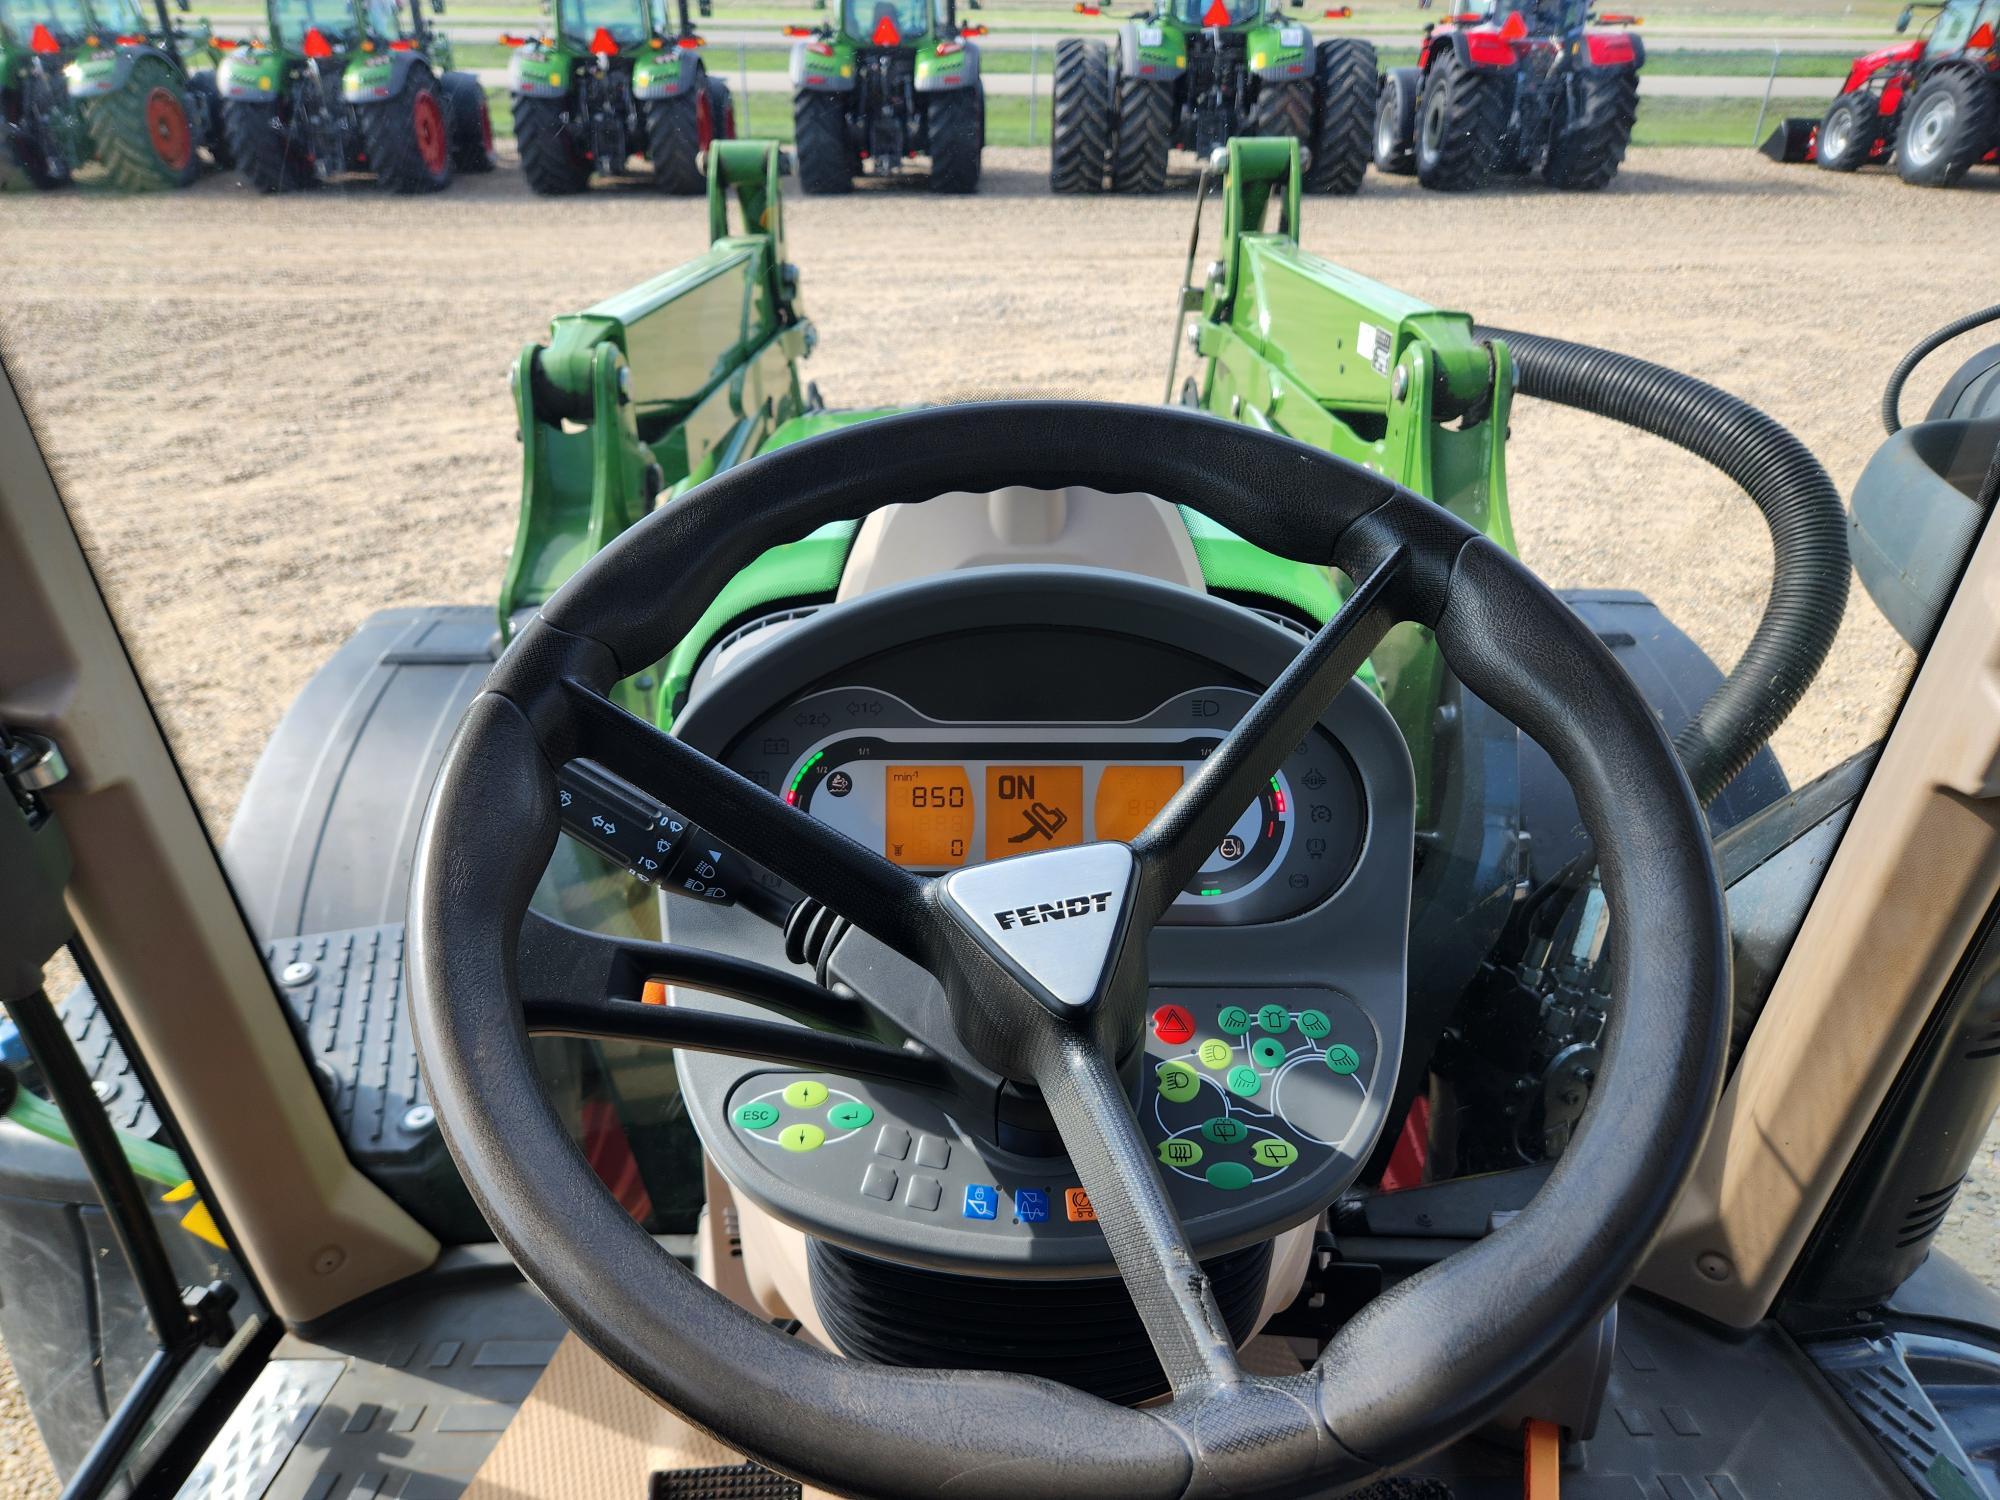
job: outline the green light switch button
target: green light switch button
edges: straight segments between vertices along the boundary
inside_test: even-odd
[[[1290,1026],[1290,1014],[1283,1005],[1271,1004],[1261,1008],[1257,1016],[1257,1023],[1264,1031],[1275,1034],[1283,1034]]]
[[[1259,1076],[1255,1069],[1248,1066],[1240,1065],[1231,1069],[1226,1078],[1226,1085],[1231,1092],[1243,1097],[1251,1097],[1259,1092],[1261,1085]]]
[[[1331,1020],[1325,1012],[1315,1009],[1309,1009],[1302,1012],[1297,1019],[1297,1025],[1300,1032],[1310,1040],[1320,1041],[1331,1033]]]
[[[1200,1161],[1204,1154],[1202,1147],[1196,1142],[1185,1137],[1174,1137],[1160,1142],[1157,1147],[1159,1159],[1165,1165],[1180,1168],[1191,1167]]]
[[[1252,1019],[1249,1012],[1240,1006],[1227,1006],[1219,1012],[1217,1023],[1221,1030],[1232,1035],[1240,1035],[1248,1030]]]
[[[1232,1056],[1232,1050],[1229,1044],[1217,1038],[1210,1038],[1203,1041],[1198,1049],[1198,1057],[1203,1065],[1212,1070],[1220,1070],[1228,1065]]]
[[[1268,1138],[1258,1141],[1252,1151],[1252,1157],[1259,1166],[1283,1168],[1293,1163],[1298,1157],[1297,1148],[1290,1142],[1274,1138]]]
[[[1216,1117],[1205,1122],[1201,1129],[1204,1136],[1213,1143],[1227,1145],[1242,1140],[1248,1131],[1240,1121],[1225,1117]]]
[[[1247,1165],[1239,1162],[1219,1162],[1207,1168],[1206,1179],[1212,1187],[1223,1190],[1237,1190],[1250,1186],[1253,1180],[1253,1173]]]
[[[1251,1051],[1252,1058],[1258,1065],[1268,1069],[1274,1069],[1283,1062],[1286,1054],[1284,1045],[1273,1038],[1265,1037],[1258,1040],[1252,1044]]]
[[[744,1130],[755,1131],[766,1129],[777,1123],[781,1113],[775,1105],[767,1101],[758,1101],[740,1105],[734,1116],[735,1123]]]
[[[1190,1101],[1200,1092],[1200,1082],[1198,1076],[1191,1070],[1181,1064],[1169,1063],[1159,1067],[1157,1071],[1157,1081],[1160,1094],[1169,1101],[1178,1103]]]
[[[1337,1074],[1345,1076],[1350,1075],[1357,1071],[1360,1061],[1358,1054],[1354,1048],[1345,1044],[1333,1044],[1326,1049],[1325,1058],[1328,1067]]]

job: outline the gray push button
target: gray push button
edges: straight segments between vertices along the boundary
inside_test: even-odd
[[[867,1167],[861,1186],[861,1194],[884,1201],[893,1201],[898,1183],[898,1175],[896,1171],[878,1164],[872,1164]]]
[[[936,1178],[921,1176],[910,1180],[906,1193],[905,1202],[907,1206],[926,1211],[936,1211],[941,1200],[941,1185]]]
[[[939,1137],[926,1134],[920,1137],[917,1144],[916,1159],[918,1165],[936,1170],[942,1170],[948,1166],[950,1155],[950,1144]]]
[[[874,1148],[877,1155],[893,1160],[903,1160],[908,1156],[911,1140],[909,1132],[900,1126],[884,1125],[879,1133]]]

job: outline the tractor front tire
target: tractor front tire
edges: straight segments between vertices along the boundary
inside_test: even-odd
[[[1110,157],[1112,92],[1107,44],[1070,36],[1057,41],[1053,80],[1050,184],[1053,192],[1061,194],[1094,193],[1103,191]]]
[[[122,190],[134,192],[187,186],[199,177],[200,167],[185,85],[178,72],[158,56],[142,56],[135,61],[124,85],[115,92],[85,104],[85,121],[95,155],[104,165],[113,184]]]
[[[926,107],[929,150],[931,161],[930,186],[933,192],[956,195],[970,194],[977,190],[982,166],[981,98],[978,84],[969,87],[930,95]]]
[[[1173,121],[1173,83],[1139,79],[1120,79],[1117,88],[1117,115],[1110,175],[1111,189],[1121,193],[1158,193],[1165,188]]]
[[[580,141],[574,119],[568,118],[564,100],[517,96],[513,100],[514,133],[526,180],[532,191],[542,195],[561,196],[579,194],[589,186],[593,163]]]
[[[1421,75],[1416,68],[1391,69],[1383,76],[1377,98],[1374,122],[1373,162],[1378,171],[1390,175],[1409,176],[1415,173],[1415,138],[1417,102],[1421,87]]]
[[[223,131],[229,152],[243,178],[259,192],[273,193],[297,190],[316,180],[301,142],[296,137],[282,105],[276,102],[248,101],[225,101],[223,116]]]
[[[1831,103],[1819,126],[1815,157],[1816,165],[1825,170],[1842,173],[1852,172],[1867,163],[1874,142],[1885,134],[1878,99],[1868,91],[1842,94]]]
[[[367,157],[381,187],[398,195],[440,191],[452,181],[452,149],[445,108],[437,85],[427,70],[413,69],[401,95],[385,102],[358,108]]]
[[[1930,187],[1955,187],[1974,164],[1994,148],[2000,118],[2000,89],[1988,78],[1965,66],[1941,67],[1920,85],[1913,99],[1902,107],[1896,151],[1897,170],[1906,184]]]
[[[1612,73],[1587,73],[1575,80],[1574,111],[1558,108],[1542,176],[1550,185],[1564,191],[1601,191],[1614,179],[1628,149],[1637,112],[1638,78],[1635,70]]]
[[[441,78],[441,89],[454,169],[460,173],[481,174],[495,170],[497,159],[490,110],[485,91],[475,75],[463,72],[447,72]]]
[[[647,101],[643,105],[647,134],[647,152],[657,186],[672,196],[695,196],[705,191],[706,181],[700,159],[704,99],[700,85],[679,95]]]
[[[1309,162],[1304,175],[1303,189],[1314,193],[1353,194],[1361,188],[1371,156],[1378,63],[1374,47],[1364,40],[1341,38],[1320,42],[1316,50],[1315,109]]]
[[[223,103],[212,70],[199,70],[188,75],[187,92],[190,104],[197,107],[191,111],[191,116],[205,116],[205,126],[197,132],[198,144],[206,149],[210,158],[218,169],[227,170],[234,166],[234,158],[229,148],[223,122]]]
[[[1453,193],[1483,189],[1498,166],[1502,135],[1507,122],[1507,74],[1463,65],[1449,52],[1431,68],[1420,97],[1416,136],[1416,167],[1420,183],[1428,189]]]
[[[842,95],[801,91],[794,96],[795,147],[800,187],[807,194],[839,194],[851,192],[858,161],[848,135],[845,102]]]

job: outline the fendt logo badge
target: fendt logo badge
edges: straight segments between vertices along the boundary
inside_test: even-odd
[[[1106,911],[1111,894],[1109,890],[1095,893],[997,911],[991,914],[1002,930],[1068,919]]]

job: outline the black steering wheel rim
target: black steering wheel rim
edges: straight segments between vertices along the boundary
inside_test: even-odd
[[[655,511],[588,562],[516,639],[460,726],[426,817],[412,894],[412,974],[420,1060],[446,1142],[495,1233],[581,1336],[640,1386],[750,1456],[822,1487],[863,1495],[1278,1495],[1333,1492],[1426,1453],[1477,1425],[1605,1310],[1631,1279],[1692,1166],[1719,1090],[1729,1011],[1726,934],[1710,846],[1694,795],[1655,716],[1597,638],[1519,564],[1440,507],[1320,450],[1184,410],[1056,401],[939,408],[867,423],[757,458]],[[515,937],[558,830],[553,767],[577,749],[577,701],[665,656],[733,575],[770,546],[883,505],[1011,485],[1163,494],[1195,508],[1280,557],[1336,565],[1365,584],[1320,640],[1361,607],[1434,629],[1446,661],[1470,689],[1536,739],[1568,778],[1597,849],[1614,931],[1610,1027],[1595,1101],[1535,1203],[1509,1225],[1379,1297],[1342,1328],[1315,1369],[1288,1382],[1190,1371],[1168,1407],[1130,1411],[1031,1376],[886,1368],[838,1359],[779,1333],[703,1286],[655,1245],[598,1183],[539,1088],[521,1016]],[[704,801],[654,787],[729,842],[792,836],[809,855],[820,826],[687,749]],[[844,915],[905,951],[933,942],[899,902],[905,890],[862,886],[841,903]]]

